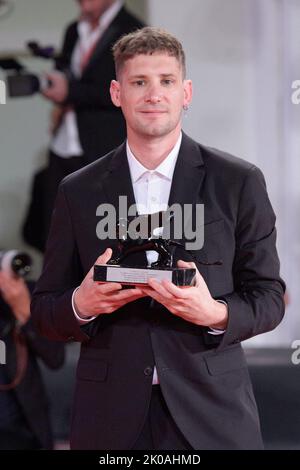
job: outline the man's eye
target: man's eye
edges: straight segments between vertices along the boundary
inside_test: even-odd
[[[161,82],[165,85],[171,85],[173,82],[173,80],[169,79],[165,79]]]
[[[138,86],[143,86],[145,83],[145,81],[143,80],[138,80],[133,83]]]

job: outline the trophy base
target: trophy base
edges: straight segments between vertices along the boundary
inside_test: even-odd
[[[194,278],[196,274],[196,269],[192,268],[171,268],[155,268],[125,267],[118,265],[94,265],[94,273],[93,280],[97,282],[115,282],[124,285],[131,285],[144,286],[148,284],[148,279],[151,278],[155,279],[159,282],[165,279],[170,281],[179,286],[192,286]]]

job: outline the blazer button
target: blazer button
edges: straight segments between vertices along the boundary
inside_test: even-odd
[[[153,368],[150,366],[146,367],[144,370],[144,374],[145,376],[149,376],[152,375],[153,371]]]

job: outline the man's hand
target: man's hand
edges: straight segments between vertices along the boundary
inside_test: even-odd
[[[110,314],[128,303],[148,295],[139,288],[135,288],[122,290],[122,285],[118,283],[106,283],[100,284],[93,281],[93,266],[74,295],[75,308],[81,318],[86,318],[103,314]],[[110,259],[113,251],[109,248],[97,259],[95,264],[106,264]]]
[[[5,272],[1,271],[0,274],[0,289],[2,296],[5,301],[10,307],[14,316],[18,320],[21,325],[25,324],[28,320],[30,316],[30,294],[28,289],[23,279],[19,277],[17,278],[11,276]]]
[[[57,71],[55,72],[51,72],[46,74],[46,78],[51,81],[50,87],[43,90],[42,93],[44,96],[55,103],[62,103],[66,98],[68,94],[68,81],[63,73]]]
[[[173,314],[183,318],[185,320],[195,324],[220,329],[226,329],[228,318],[228,313],[226,305],[219,303],[212,298],[208,288],[203,278],[197,269],[195,263],[191,262],[178,261],[178,267],[189,268],[195,268],[196,272],[195,285],[190,287],[177,287],[172,282],[165,280],[160,283],[153,279],[148,280],[149,287],[141,288],[145,293],[164,306]]]

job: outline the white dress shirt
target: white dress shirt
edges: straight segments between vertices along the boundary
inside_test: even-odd
[[[149,170],[142,165],[134,156],[127,141],[127,156],[137,209],[139,214],[151,214],[160,211],[167,210],[169,197],[173,175],[182,139],[181,133],[173,149],[160,165],[154,170]],[[146,254],[149,265],[157,260],[159,254],[154,251],[147,251]],[[154,369],[152,384],[159,384],[156,366]]]
[[[182,139],[181,133],[173,149],[160,165],[154,170],[149,170],[142,165],[134,156],[129,146],[128,141],[126,147],[128,161],[137,210],[139,214],[151,214],[160,211],[168,210],[168,203],[172,180],[175,167]],[[149,265],[157,260],[159,254],[154,251],[147,251],[146,254]]]
[[[118,0],[107,9],[99,19],[98,26],[93,30],[87,21],[80,21],[77,26],[78,34],[78,39],[71,57],[71,70],[74,76],[78,79],[81,77],[82,73],[81,63],[83,58],[93,46],[100,38],[119,12],[123,4],[123,0]],[[84,153],[80,142],[75,110],[69,109],[64,115],[61,124],[54,136],[50,145],[51,150],[60,157],[65,158],[76,156],[80,157]]]
[[[169,154],[159,166],[154,170],[149,170],[145,167],[136,159],[131,150],[127,140],[126,149],[130,173],[137,209],[139,214],[149,214],[164,210],[167,210],[173,175],[182,139],[182,132],[175,145]],[[74,295],[77,289],[75,289],[72,298],[72,304],[75,316],[82,325],[96,318],[94,317],[83,320],[76,312],[74,302]],[[147,251],[146,254],[149,265],[157,260],[159,254],[154,251]],[[154,371],[152,384],[159,384],[156,366]],[[224,330],[211,329],[210,333],[216,335],[223,334]]]

